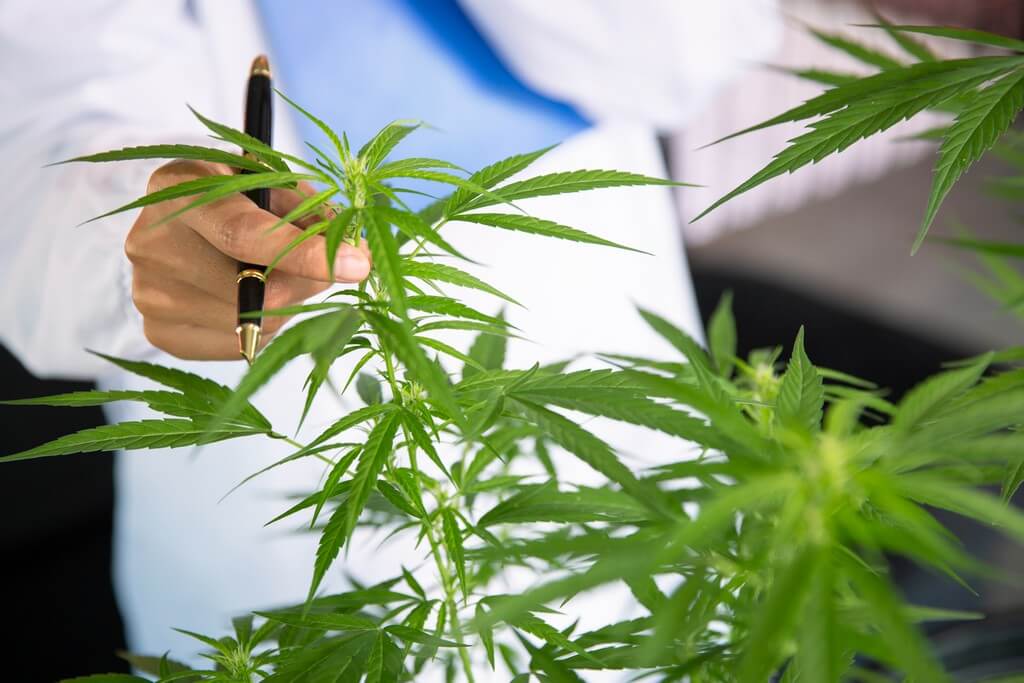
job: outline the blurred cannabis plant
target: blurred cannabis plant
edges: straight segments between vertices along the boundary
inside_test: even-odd
[[[204,178],[150,194],[115,211],[125,211],[172,198],[195,197],[184,211],[239,191],[314,181],[325,187],[280,221],[320,216],[295,242],[322,236],[330,250],[366,235],[375,270],[366,284],[276,314],[312,314],[277,336],[234,390],[174,368],[110,358],[117,366],[162,385],[150,391],[85,392],[15,402],[75,406],[123,400],[144,402],[165,418],[98,427],[4,458],[16,460],[82,452],[195,445],[256,434],[286,440],[248,400],[275,373],[298,356],[311,356],[306,410],[338,359],[355,353],[359,359],[340,387],[353,384],[364,403],[280,462],[318,457],[326,471],[321,485],[272,521],[300,519],[319,531],[319,548],[306,602],[238,618],[233,636],[192,635],[208,646],[209,669],[192,669],[166,657],[129,657],[133,665],[166,681],[419,681],[440,667],[450,680],[581,681],[600,669],[660,681],[722,682],[889,680],[878,667],[927,683],[949,680],[914,623],[927,620],[976,617],[905,603],[888,577],[886,557],[899,554],[965,585],[982,568],[931,514],[934,507],[982,520],[1024,541],[1024,515],[1008,504],[1024,472],[1024,367],[988,375],[993,362],[1020,362],[1020,350],[968,359],[931,378],[894,405],[872,383],[812,364],[801,330],[784,365],[778,348],[736,357],[737,330],[726,298],[711,320],[707,351],[672,323],[644,309],[638,313],[680,352],[676,362],[607,355],[607,370],[573,370],[569,364],[513,370],[504,366],[508,324],[442,293],[444,284],[481,290],[507,302],[512,298],[434,254],[464,258],[441,234],[445,223],[457,221],[611,247],[620,246],[574,228],[495,206],[531,197],[616,186],[670,183],[625,172],[585,170],[514,179],[546,151],[511,157],[468,176],[437,159],[387,159],[415,124],[391,123],[357,152],[314,116],[298,109],[324,131],[334,155],[313,146],[314,163],[272,149],[233,129],[196,115],[220,139],[249,153],[176,145],[136,148],[83,157],[79,161],[185,157],[231,164],[252,174]],[[935,184],[921,236],[953,182],[1007,130],[1024,102],[1024,43],[977,32],[884,25],[911,64],[832,35],[819,38],[883,69],[867,79],[806,71],[834,88],[761,126],[811,119],[811,129],[751,180],[716,203],[816,160],[928,108],[948,108],[957,117],[945,131]],[[379,568],[388,580],[325,596],[319,589],[325,575],[361,523],[416,537],[434,568],[435,582],[427,585],[401,566]],[[641,472],[629,470],[607,444],[569,415],[579,414],[620,421],[667,433],[697,455]],[[586,631],[554,623],[555,612],[574,613],[574,596],[607,584],[625,584],[636,598],[636,614]],[[912,37],[922,32],[1011,49],[1013,55],[942,61]],[[416,213],[401,200],[406,178],[451,185],[453,194]],[[579,486],[560,477],[551,450],[568,451],[605,477],[603,486]],[[538,578],[526,592],[500,593],[503,574],[525,568]],[[435,338],[442,330],[472,330],[479,335],[465,353]],[[143,681],[135,676],[100,674],[78,681]],[[545,476],[522,476],[518,463],[529,463]],[[1001,483],[1003,500],[984,490]]]

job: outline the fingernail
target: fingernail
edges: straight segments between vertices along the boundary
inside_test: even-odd
[[[368,276],[370,269],[370,264],[367,258],[360,252],[356,250],[339,251],[335,258],[334,267],[334,276],[336,281],[343,282],[354,282],[363,280]]]

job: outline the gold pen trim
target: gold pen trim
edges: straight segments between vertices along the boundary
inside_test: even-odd
[[[238,273],[236,280],[236,284],[247,278],[255,278],[260,280],[261,282],[266,283],[267,281],[266,275],[263,271],[255,269],[244,269]]]
[[[254,60],[251,67],[250,74],[252,76],[262,76],[271,77],[271,73],[268,58],[264,55],[259,55]]]
[[[239,341],[239,349],[240,355],[252,366],[261,337],[261,329],[258,324],[251,322],[247,322],[241,324],[236,327],[236,331]]]

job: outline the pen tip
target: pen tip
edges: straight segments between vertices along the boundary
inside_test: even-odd
[[[252,64],[250,74],[251,76],[260,75],[270,77],[271,75],[268,58],[264,55],[260,54],[254,59]]]
[[[253,364],[261,336],[261,329],[256,323],[243,323],[236,328],[236,332],[239,340],[239,350],[242,357],[247,361],[250,366]]]

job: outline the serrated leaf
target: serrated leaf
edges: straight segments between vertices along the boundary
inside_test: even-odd
[[[464,188],[474,193],[488,198],[495,204],[507,203],[502,196],[493,191],[488,190],[462,177],[446,172],[426,170],[409,170],[403,173],[403,177],[430,181],[448,185],[458,188]]]
[[[468,599],[469,587],[468,585],[462,534],[454,514],[450,509],[446,508],[441,511],[443,537],[446,551],[455,568],[464,599]]]
[[[650,327],[684,355],[691,364],[699,365],[709,371],[711,370],[710,361],[705,351],[690,335],[661,316],[652,311],[637,307],[641,316]]]
[[[276,230],[281,226],[301,220],[317,211],[327,208],[326,205],[332,196],[338,192],[337,188],[332,187],[320,192],[306,196],[290,211],[283,216],[272,226],[265,231],[269,233]],[[280,253],[275,259],[275,264],[281,259]],[[329,225],[329,221],[324,221],[324,225]]]
[[[377,483],[377,490],[387,501],[400,511],[405,513],[410,516],[416,518],[421,517],[417,509],[407,500],[403,492],[397,487],[390,483],[380,479]]]
[[[726,292],[721,298],[709,321],[708,328],[708,339],[711,355],[719,374],[727,379],[731,376],[737,347],[737,333],[735,321],[732,311],[732,292]]]
[[[943,408],[946,403],[956,398],[977,384],[989,365],[991,354],[986,354],[969,366],[932,376],[909,391],[900,403],[892,423],[898,430],[907,433],[918,427]]]
[[[169,200],[199,195],[185,206],[161,218],[159,223],[164,223],[190,210],[236,193],[261,188],[276,188],[289,186],[303,180],[316,180],[316,177],[307,174],[287,172],[264,172],[241,175],[215,175],[188,180],[169,187],[149,193],[140,198],[91,219],[86,223],[127,211],[152,205]]]
[[[413,412],[407,409],[402,410],[402,423],[406,433],[417,447],[421,449],[446,477],[451,479],[451,475],[441,458],[420,420]],[[422,515],[425,511],[418,493],[413,498]],[[412,484],[411,488],[406,486],[407,494],[411,494],[415,488],[415,483],[409,480],[405,480],[405,484]]]
[[[347,156],[347,150],[338,136],[326,123],[299,105],[279,90],[275,88],[275,92],[291,106],[303,116],[312,122],[328,138],[335,148],[339,158],[344,160]]]
[[[382,632],[378,633],[370,652],[367,662],[364,683],[380,683],[382,679],[384,660],[384,644],[388,637]]]
[[[976,87],[1009,70],[1022,65],[1018,58],[986,57],[974,59],[923,63],[883,72],[879,75],[836,87],[800,106],[770,120],[729,137],[791,121],[798,121],[818,116],[825,117],[808,123],[809,132],[797,137],[765,167],[700,213],[694,220],[698,220],[726,202],[772,179],[823,159],[831,154],[842,151],[860,140],[888,129],[926,109],[973,92]]]
[[[253,363],[223,406],[220,414],[222,419],[227,419],[235,414],[248,402],[249,398],[283,367],[296,358],[302,355],[319,353],[324,345],[331,343],[336,337],[339,330],[350,326],[354,308],[344,307],[325,314],[303,320],[281,331],[256,357]]]
[[[499,326],[506,325],[505,321],[501,318],[485,314],[449,297],[427,295],[408,296],[407,303],[408,308],[428,313],[444,315],[472,320]]]
[[[861,26],[869,28],[882,28],[894,32],[928,35],[1016,51],[1024,53],[1024,42],[1001,35],[974,29],[939,26],[907,25],[895,25],[891,24],[875,25],[866,24]]]
[[[783,67],[775,67],[775,70],[815,83],[832,87],[848,84],[859,80],[859,76],[853,74],[821,69],[803,69]]]
[[[968,487],[939,479],[932,475],[915,475],[901,476],[894,485],[907,497],[927,505],[951,511],[1003,529],[1007,533],[1024,543],[1024,513],[1012,506],[1006,504],[996,497]]]
[[[880,26],[906,54],[920,61],[925,62],[935,61],[939,58],[927,45],[920,41],[915,39],[904,31],[896,30],[893,24],[876,12],[875,17],[878,21]]]
[[[313,529],[324,506],[330,498],[340,493],[339,483],[342,476],[347,473],[351,465],[361,452],[361,447],[354,447],[343,457],[338,460],[331,468],[316,502],[310,523],[309,528]],[[292,507],[286,514],[290,514],[302,508],[300,504]],[[343,490],[347,493],[352,487],[348,486]],[[278,521],[280,517],[271,521]]]
[[[672,512],[651,487],[637,480],[632,471],[623,464],[613,450],[602,440],[565,417],[540,405],[517,397],[515,402],[526,414],[530,420],[546,433],[548,437],[591,467],[622,487],[628,493],[659,516],[673,516]]]
[[[887,582],[857,562],[849,561],[845,564],[847,572],[855,581],[861,596],[871,608],[874,621],[879,631],[878,637],[883,639],[893,657],[914,680],[944,683],[950,680],[930,651],[927,643],[920,633],[908,623],[901,602]]]
[[[467,288],[474,289],[488,293],[517,305],[521,305],[511,297],[474,276],[457,268],[444,264],[433,262],[406,260],[403,264],[403,276],[408,277],[413,277],[425,280],[444,282]]]
[[[382,403],[364,407],[351,412],[335,422],[328,427],[298,452],[300,453],[312,451],[336,436],[362,423],[387,413],[399,409],[395,403]]]
[[[232,392],[230,388],[203,377],[181,370],[140,361],[134,361],[120,358],[93,351],[89,351],[94,355],[98,356],[124,370],[187,394],[203,396],[211,400],[223,400],[229,397]]]
[[[480,640],[484,646],[490,666],[493,672],[495,665],[493,629],[489,627],[481,627],[479,631]],[[475,609],[475,619],[478,623],[482,623],[486,616],[486,611],[483,606],[482,603],[478,602]]]
[[[844,36],[825,32],[811,28],[810,33],[822,43],[845,53],[860,62],[884,70],[899,68],[904,66],[900,61],[882,52],[859,43]]]
[[[781,425],[794,425],[813,433],[820,429],[824,402],[824,388],[820,374],[810,361],[804,349],[804,330],[801,326],[795,341],[792,354],[786,371],[781,380],[776,405],[776,417]]]
[[[614,541],[605,535],[601,537],[602,565],[586,572],[574,574],[541,584],[496,605],[481,624],[485,626],[507,620],[527,610],[536,610],[537,606],[611,582],[649,574],[663,559],[676,557],[684,548],[699,549],[720,537],[722,530],[734,526],[738,510],[751,512],[776,504],[792,493],[793,487],[800,482],[792,474],[762,476],[740,485],[729,487],[702,505],[698,517],[691,521],[680,521],[669,535],[657,538],[648,543]]]
[[[588,375],[595,374],[592,370],[560,376],[565,381],[539,382],[529,382],[508,392],[513,398],[522,398],[541,404],[553,405],[594,415],[598,415],[642,426],[693,441],[706,446],[718,445],[718,441],[713,433],[702,420],[664,404],[653,401],[631,386],[612,388],[601,387],[588,381]],[[584,381],[573,382],[578,377]]]
[[[942,203],[956,182],[987,150],[991,148],[1011,125],[1024,105],[1024,68],[1018,68],[983,89],[980,93],[974,94],[950,127],[940,150],[930,197],[924,220],[912,248],[912,254],[920,247]]]
[[[375,180],[379,180],[394,177],[402,177],[405,172],[413,170],[446,169],[465,171],[461,166],[439,159],[419,157],[413,157],[398,160],[381,165],[370,176]]]
[[[360,373],[356,382],[357,395],[368,405],[372,405],[381,403],[383,399],[381,387],[379,380],[372,376],[366,373]]]
[[[57,407],[85,407],[96,406],[118,401],[133,401],[146,403],[152,409],[169,415],[192,418],[207,418],[216,415],[217,409],[213,403],[194,396],[168,391],[134,391],[130,390],[98,391],[93,390],[74,392],[66,394],[8,401],[0,401],[1,405],[41,405]]]
[[[399,256],[397,243],[389,225],[377,220],[377,214],[373,212],[365,212],[366,235],[370,248],[375,271],[389,297],[389,307],[400,316],[406,316],[407,310],[405,287],[402,275],[403,263]]]
[[[397,120],[387,124],[365,144],[358,152],[358,156],[364,163],[364,167],[368,170],[376,169],[385,159],[390,152],[406,137],[421,126],[421,122],[409,120]]]
[[[418,629],[402,625],[394,625],[386,626],[385,631],[405,641],[417,643],[433,647],[460,647],[459,643],[441,638]],[[439,618],[439,622],[443,623],[443,620]]]
[[[368,652],[376,637],[375,633],[364,631],[357,631],[345,636],[330,638],[318,644],[311,644],[304,640],[297,640],[290,650],[287,657],[278,663],[273,674],[265,680],[269,683],[318,683],[322,681],[332,683],[357,683],[362,675],[362,664],[368,657]]]
[[[336,558],[341,548],[349,538],[387,460],[392,451],[394,437],[399,423],[398,413],[392,412],[383,417],[370,432],[362,449],[357,470],[353,477],[351,487],[346,504],[338,507],[332,515],[320,538],[308,599],[312,599],[327,570]]]
[[[467,180],[481,187],[488,189],[524,170],[535,161],[554,147],[550,146],[530,153],[514,155],[483,168],[471,175]],[[465,188],[458,188],[450,197],[439,205],[438,215],[453,215],[464,209],[467,204],[474,199],[475,195],[469,190]]]
[[[420,584],[407,569],[403,565],[402,570],[402,574],[405,581],[414,592],[423,600],[427,599],[425,591]]]
[[[286,162],[290,162],[313,173],[321,180],[329,183],[331,178],[315,165],[299,157],[274,149],[269,145],[256,138],[241,131],[221,123],[211,120],[189,106],[193,115],[219,139],[234,144],[253,155],[258,159],[277,171],[284,172],[291,171]]]
[[[844,652],[847,646],[843,641],[838,618],[834,585],[835,573],[827,549],[820,549],[820,556],[813,561],[815,569],[813,575],[804,579],[809,584],[808,597],[799,628],[799,647],[797,655],[800,673],[809,681],[841,681],[844,671]]]
[[[450,244],[440,236],[439,232],[431,225],[415,214],[409,213],[388,207],[374,207],[371,211],[384,221],[395,227],[405,236],[409,238],[421,239],[440,248],[447,253],[463,260],[469,260]]]
[[[335,259],[340,246],[345,239],[350,226],[359,214],[349,207],[341,211],[330,220],[324,232],[326,251],[330,275],[333,280]]]
[[[139,655],[123,651],[116,652],[117,657],[131,664],[133,668],[141,672],[157,676],[162,679],[173,674],[194,673],[188,666],[169,658],[166,654],[160,657]],[[196,675],[190,678],[186,677],[181,679],[175,678],[174,680],[184,683],[194,683],[202,679]]]
[[[574,653],[600,666],[600,659],[588,652],[578,644],[572,641],[561,632],[532,613],[526,613],[507,620],[507,623],[522,631],[540,638],[547,643]]]
[[[474,339],[468,351],[468,356],[474,360],[478,366],[486,370],[500,370],[504,364],[507,350],[507,340],[505,336],[481,331]],[[474,365],[468,363],[463,365],[462,376],[464,380],[480,372]],[[505,316],[499,312],[498,318],[503,321]]]
[[[555,222],[523,215],[492,213],[470,213],[457,216],[457,221],[476,223],[508,230],[562,239],[570,241],[611,247],[639,253],[647,253],[640,250],[625,246]]]
[[[1004,480],[1001,487],[1001,497],[1004,503],[1009,504],[1024,481],[1024,461],[1010,467]]]
[[[106,673],[104,674],[96,674],[79,677],[62,679],[59,683],[149,683],[149,679],[128,674],[118,673]]]
[[[472,366],[476,365],[476,361],[466,354],[458,350],[450,345],[435,339],[421,335],[416,335],[415,338],[419,344],[449,356],[454,359],[462,361],[464,365]],[[477,365],[478,369],[483,369],[483,368]]]
[[[261,612],[257,611],[255,614],[277,622],[301,628],[347,631],[376,631],[380,627],[377,623],[369,619],[355,615],[330,612],[314,612],[306,614],[299,611],[287,611]]]
[[[280,261],[302,244],[310,239],[323,233],[330,221],[324,220],[315,223],[304,229],[297,235],[282,249],[278,252],[266,267],[264,273],[267,278],[275,270]]]
[[[479,526],[485,527],[496,524],[547,522],[570,523],[599,522],[610,522],[625,524],[647,521],[651,519],[650,511],[630,496],[615,490],[579,487],[571,491],[559,491],[553,483],[527,487],[493,507],[478,519]]]
[[[198,160],[223,164],[236,168],[260,172],[270,170],[267,166],[255,160],[217,148],[177,144],[126,147],[117,150],[76,157],[52,164],[57,165],[75,162],[85,162],[96,163],[131,160],[152,159],[179,159]]]
[[[914,64],[903,68],[886,71],[830,89],[798,106],[759,124],[739,131],[713,142],[709,146],[753,132],[785,123],[801,121],[827,115],[861,101],[875,101],[879,104],[885,103],[890,97],[903,95],[920,88],[922,82],[929,87],[934,87],[934,81],[979,71],[990,75],[1013,67],[1019,62],[1015,58],[999,57],[982,57]]]
[[[737,680],[741,683],[761,683],[768,680],[785,658],[780,646],[790,634],[802,609],[810,587],[815,579],[819,564],[823,561],[821,550],[816,548],[802,548],[786,566],[775,572],[767,597],[758,608],[749,634],[746,639],[737,674]]]
[[[952,239],[942,239],[941,242],[975,252],[999,256],[1003,256],[1015,259],[1024,259],[1024,244],[1007,242],[962,238],[954,238]]]
[[[468,427],[464,414],[454,398],[451,386],[448,379],[439,366],[427,357],[405,325],[375,313],[368,312],[364,314],[379,336],[383,336],[408,372],[426,389],[431,399],[454,421],[464,429]]]
[[[236,425],[225,425],[212,430],[206,422],[183,419],[169,418],[125,422],[86,429],[59,438],[35,448],[1,457],[0,462],[6,462],[70,454],[122,450],[131,450],[178,447],[207,444],[226,439],[264,433],[260,430]]]
[[[601,188],[633,186],[684,186],[688,184],[628,172],[607,170],[579,170],[575,171],[550,173],[503,185],[496,190],[502,200],[508,202],[535,197],[578,192]],[[483,196],[466,203],[459,211],[468,211],[502,203],[493,197]],[[464,214],[458,213],[458,220],[468,220]],[[456,216],[452,213],[447,213],[453,220]]]

